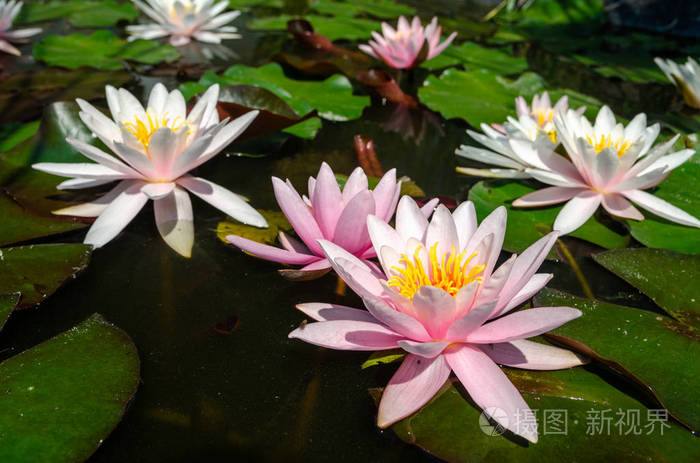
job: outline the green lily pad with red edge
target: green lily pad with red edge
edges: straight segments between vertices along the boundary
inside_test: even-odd
[[[651,390],[667,409],[675,416],[695,430],[700,429],[700,405],[694,395],[700,387],[700,365],[696,360],[700,355],[700,333],[692,328],[669,317],[644,310],[580,298],[546,288],[534,297],[534,306],[567,306],[577,308],[583,312],[583,316],[567,323],[548,334],[558,335],[555,340],[585,355],[589,353],[585,347],[592,349],[601,359],[601,363],[615,374],[621,374],[639,387],[642,392]],[[576,348],[584,343],[584,349]]]
[[[76,275],[87,266],[90,258],[92,247],[88,245],[78,244],[41,244],[4,248],[0,249],[0,294],[21,293],[21,300],[18,308],[27,308],[39,303],[53,293],[65,282]]]
[[[4,294],[0,295],[0,331],[1,331],[12,312],[16,307],[20,301],[21,295],[20,293],[15,293],[11,294]]]
[[[287,78],[284,73],[281,66],[275,62],[259,67],[251,67],[243,65],[236,65],[228,69],[220,76],[211,72],[206,72],[198,82],[203,88],[218,83],[223,86],[242,85],[253,85],[264,88],[275,94],[289,105],[298,114],[306,114],[315,109],[320,117],[326,119],[334,121],[344,121],[359,118],[364,108],[370,104],[370,97],[353,95],[353,88],[349,80],[341,75],[334,75],[323,81],[304,81]],[[193,87],[189,86],[182,90],[188,90],[190,94]]]
[[[427,69],[434,70],[457,65],[464,65],[471,70],[474,69],[486,69],[495,73],[505,75],[518,74],[526,70],[528,66],[527,60],[524,56],[518,57],[514,56],[510,47],[505,47],[493,48],[483,47],[472,42],[465,42],[459,45],[451,45],[439,55],[421,64],[420,66]]]
[[[121,420],[137,389],[140,379],[140,366],[136,347],[126,333],[106,321],[99,315],[94,315],[75,327],[0,363],[0,375],[3,394],[0,398],[0,461],[16,463],[44,462],[61,463],[84,461],[99,447]]]
[[[666,420],[657,421],[658,411],[648,409],[641,403],[607,383],[596,374],[582,367],[557,371],[533,371],[504,368],[504,371],[536,414],[540,439],[534,444],[508,434],[501,435],[480,416],[482,411],[472,403],[462,385],[456,380],[449,380],[430,402],[416,413],[390,427],[402,441],[418,446],[436,457],[449,462],[481,463],[496,461],[506,463],[535,463],[570,460],[572,455],[576,455],[576,462],[595,463],[602,461],[618,461],[623,454],[626,462],[693,462],[700,458],[700,449],[694,436],[681,426]],[[380,389],[370,391],[378,401]],[[634,420],[639,414],[638,425]]]
[[[179,51],[171,45],[159,42],[140,39],[129,42],[116,36],[108,30],[98,30],[89,35],[77,33],[63,36],[53,35],[45,37],[34,45],[33,52],[35,59],[43,61],[52,66],[58,66],[70,69],[75,69],[81,67],[90,67],[102,70],[118,70],[124,68],[124,61],[131,61],[144,64],[155,64],[163,62],[171,62],[178,59],[180,55]]]
[[[668,249],[679,252],[690,254],[700,254],[700,229],[686,226],[671,222],[643,210],[645,220],[641,221],[628,220],[632,236],[647,247]],[[660,183],[651,193],[692,215],[700,218],[700,192],[695,185],[700,175],[700,155],[696,154],[690,160],[672,171],[666,180]]]
[[[680,321],[695,328],[700,330],[700,260],[700,256],[683,254],[668,250],[644,248],[629,248],[609,251],[592,256],[596,262],[623,279],[649,297],[661,307]]]
[[[106,27],[113,26],[120,21],[134,21],[139,15],[139,10],[130,2],[118,2],[114,0],[67,0],[57,1],[53,0],[45,3],[36,1],[26,2],[16,20],[16,24],[23,24],[65,18],[75,27]]]
[[[563,206],[553,206],[541,208],[515,208],[510,205],[516,199],[535,190],[524,184],[499,180],[500,181],[481,181],[474,185],[469,192],[468,199],[473,202],[479,221],[483,220],[487,215],[499,206],[505,206],[508,212],[506,235],[503,248],[512,252],[521,252],[550,231],[557,215],[561,210]],[[629,243],[629,236],[621,235],[602,224],[594,215],[579,228],[575,231],[568,235],[587,241],[608,249],[624,247]]]

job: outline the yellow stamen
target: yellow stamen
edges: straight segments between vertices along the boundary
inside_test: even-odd
[[[611,147],[617,151],[618,158],[622,156],[631,148],[632,144],[631,142],[622,138],[613,141],[612,135],[603,134],[599,139],[592,138],[590,135],[586,137],[589,144],[593,147],[597,154],[598,154],[605,149]]]
[[[160,118],[151,115],[150,110],[146,114],[146,120],[144,121],[135,116],[135,122],[128,122],[123,124],[127,131],[136,137],[146,150],[148,150],[152,135],[159,129],[167,127],[176,133],[184,126],[188,127],[189,134],[189,123],[185,120],[181,120],[179,116],[169,121],[166,113]]]
[[[540,127],[544,127],[547,122],[552,122],[554,114],[554,109],[551,108],[547,109],[538,109],[532,111],[532,116],[534,116],[537,122]]]
[[[388,285],[396,289],[398,293],[412,300],[417,291],[423,286],[434,286],[444,290],[453,296],[462,288],[473,281],[481,282],[483,277],[478,275],[484,271],[485,265],[476,265],[469,268],[470,261],[476,256],[477,252],[472,253],[465,261],[466,250],[458,254],[453,245],[449,256],[443,255],[438,258],[437,251],[437,242],[430,248],[428,265],[430,272],[425,271],[419,255],[421,247],[416,248],[412,260],[405,254],[401,254],[400,263],[404,263],[404,267],[396,266],[391,269],[401,274],[394,276],[387,281]]]

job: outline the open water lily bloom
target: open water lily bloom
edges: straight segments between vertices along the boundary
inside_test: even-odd
[[[547,169],[532,168],[526,170],[532,177],[551,186],[526,195],[513,202],[515,207],[539,207],[563,202],[567,202],[554,221],[553,229],[565,235],[577,229],[591,217],[600,205],[610,214],[624,219],[643,220],[644,216],[631,202],[665,219],[692,227],[700,227],[700,222],[697,218],[643,190],[659,184],[674,169],[691,157],[695,152],[690,148],[669,154],[678,135],[668,141],[652,146],[659,132],[658,123],[647,127],[645,114],[638,114],[626,127],[616,121],[614,113],[605,105],[599,112],[593,126],[584,116],[570,110],[565,114],[555,116],[554,122],[559,137],[568,154],[568,159],[552,150],[539,150],[538,156]]]
[[[368,179],[362,168],[356,168],[348,178],[342,191],[330,166],[323,162],[316,178],[310,177],[308,183],[308,196],[300,196],[289,180],[285,182],[276,177],[271,178],[277,202],[301,241],[283,232],[279,233],[280,248],[266,245],[235,235],[226,236],[229,242],[246,252],[260,258],[285,264],[305,266],[301,270],[308,271],[327,269],[331,266],[317,240],[322,239],[332,242],[358,258],[364,260],[376,256],[366,226],[367,215],[375,215],[386,223],[394,215],[400,192],[400,184],[396,180],[396,170],[392,169],[385,174],[373,190],[368,188]],[[439,200],[435,199],[423,206],[423,214],[428,217]],[[369,265],[375,264],[365,261]]]
[[[538,307],[505,315],[538,292],[552,278],[551,274],[536,273],[557,238],[556,232],[545,236],[519,255],[513,255],[496,269],[506,228],[506,209],[499,207],[478,226],[472,202],[462,203],[452,214],[442,205],[438,206],[429,223],[412,198],[404,197],[398,205],[395,230],[379,217],[369,216],[367,222],[369,233],[383,270],[380,274],[335,244],[321,240],[320,244],[337,273],[363,300],[367,310],[322,303],[299,304],[298,308],[317,322],[307,324],[290,333],[290,337],[332,349],[371,351],[400,348],[407,352],[404,360],[384,390],[378,410],[378,425],[384,428],[412,414],[428,402],[445,382],[453,371],[477,405],[486,411],[495,407],[505,412],[491,417],[500,424],[534,443],[538,440],[536,426],[518,426],[519,422],[534,423],[534,413],[497,364],[537,370],[560,369],[580,365],[582,361],[570,351],[526,340],[555,328],[581,315],[580,311],[567,307]]]
[[[219,92],[218,84],[211,86],[187,115],[184,97],[177,89],[169,92],[159,82],[151,91],[146,109],[128,90],[106,86],[107,101],[112,115],[112,120],[85,101],[78,99],[81,119],[116,156],[108,154],[96,147],[74,139],[66,139],[77,151],[96,163],[37,163],[32,168],[52,174],[72,178],[58,185],[58,189],[80,189],[120,181],[113,189],[95,201],[65,208],[54,212],[56,214],[97,218],[86,235],[84,242],[99,248],[114,238],[136,215],[149,199],[153,200],[157,228],[166,243],[183,256],[190,257],[194,237],[192,205],[188,193],[192,193],[240,222],[260,227],[267,227],[265,219],[253,208],[237,195],[212,182],[187,173],[214,157],[244,131],[257,115],[259,111],[252,111],[230,122],[226,120],[219,122],[216,106]]]
[[[372,32],[373,39],[367,44],[358,45],[360,49],[369,55],[384,62],[389,66],[396,69],[408,69],[416,66],[424,60],[433,58],[441,53],[456,38],[456,32],[452,33],[446,40],[440,43],[441,33],[441,26],[438,25],[436,16],[427,26],[423,27],[419,17],[415,16],[410,24],[406,18],[401,16],[395,29],[385,22],[382,22],[382,34]],[[424,45],[428,47],[426,56],[420,56]]]
[[[24,2],[12,0],[8,1],[4,0],[0,0],[0,50],[20,57],[21,53],[17,48],[10,44],[10,42],[17,42],[42,32],[42,28],[30,28],[14,30],[10,30],[15,17],[19,14]]]
[[[679,64],[671,60],[666,60],[656,57],[655,61],[672,83],[680,90],[687,105],[696,109],[700,109],[700,65],[692,58],[688,56],[686,64]]]
[[[465,158],[487,164],[498,166],[497,168],[480,169],[457,167],[457,172],[477,176],[503,178],[530,178],[531,176],[525,169],[532,168],[546,169],[545,165],[540,161],[537,152],[542,149],[547,150],[555,149],[559,143],[553,119],[556,114],[564,114],[568,109],[568,96],[562,96],[553,107],[549,95],[546,91],[539,95],[534,95],[531,107],[521,95],[515,99],[517,118],[509,117],[504,124],[491,126],[481,123],[483,133],[467,130],[468,134],[487,148],[462,145],[456,150],[456,154]],[[585,110],[585,106],[576,110],[577,114],[582,114]]]
[[[127,31],[131,34],[128,40],[143,39],[151,39],[163,37],[170,37],[170,43],[174,46],[186,45],[193,38],[201,42],[218,44],[224,39],[234,39],[242,37],[237,33],[237,28],[232,26],[225,26],[240,15],[239,11],[222,12],[228,7],[228,0],[216,2],[208,0],[134,0],[132,1],[147,15],[156,22],[155,24],[133,25],[127,27]]]

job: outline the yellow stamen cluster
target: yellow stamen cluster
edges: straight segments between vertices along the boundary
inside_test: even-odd
[[[176,133],[183,127],[186,126],[189,128],[189,123],[185,120],[179,121],[180,117],[176,117],[173,121],[169,121],[166,113],[160,118],[151,115],[150,110],[146,114],[146,120],[144,121],[136,117],[134,123],[128,122],[123,124],[126,130],[136,137],[146,150],[148,149],[151,137],[158,129],[167,127]]]
[[[599,153],[607,148],[612,147],[617,151],[618,157],[622,156],[629,150],[632,145],[630,141],[626,140],[622,137],[614,140],[611,135],[602,134],[599,139],[593,138],[590,135],[586,136],[587,140],[597,153]]]
[[[538,127],[538,136],[540,131],[544,132],[551,141],[556,144],[557,140],[557,133],[552,123],[554,115],[554,109],[542,109],[532,110],[531,115],[537,123]],[[551,127],[547,130],[547,126]]]
[[[419,255],[421,248],[416,248],[412,259],[402,253],[400,260],[404,267],[395,266],[391,268],[400,274],[389,279],[387,283],[391,287],[396,289],[398,293],[412,300],[417,291],[423,286],[432,286],[440,288],[454,296],[460,289],[473,281],[481,281],[483,277],[478,275],[484,271],[485,265],[478,265],[468,268],[470,262],[478,253],[473,253],[465,260],[466,251],[457,254],[454,245],[448,255],[443,255],[438,258],[437,251],[437,242],[430,248],[429,257],[429,273],[424,267]]]

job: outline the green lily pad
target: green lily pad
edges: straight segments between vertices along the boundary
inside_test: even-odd
[[[113,0],[66,0],[61,1],[51,1],[47,3],[33,2],[26,2],[17,19],[18,24],[23,24],[62,18],[67,19],[74,27],[107,27],[115,25],[118,21],[134,21],[139,15],[139,10],[130,2],[117,2]]]
[[[454,69],[448,69],[439,76],[430,75],[418,91],[420,101],[433,110],[439,112],[447,119],[458,117],[464,119],[473,126],[477,127],[482,123],[501,122],[516,111],[514,100],[518,95],[530,96],[544,89],[544,83],[540,77],[528,72],[515,81],[509,81],[485,69],[478,69],[470,71],[462,71]]]
[[[64,36],[52,35],[46,37],[34,45],[33,52],[35,59],[43,61],[50,65],[74,69],[85,66],[105,70],[120,70],[124,65],[123,60],[146,64],[156,64],[164,61],[171,62],[179,58],[179,53],[176,48],[168,44],[140,39],[130,42],[119,38],[107,30],[98,30],[89,35],[79,34],[73,34]]]
[[[252,30],[281,31],[287,31],[287,23],[289,20],[302,18],[310,22],[313,26],[316,32],[326,37],[332,41],[340,39],[353,40],[370,40],[372,31],[379,31],[381,28],[381,23],[374,20],[361,18],[356,18],[345,16],[332,17],[317,15],[306,15],[302,16],[286,15],[258,18],[251,21],[246,25]]]
[[[2,134],[0,137],[0,153],[11,149],[20,143],[33,136],[37,131],[41,121],[33,121],[35,122],[23,123],[16,123],[3,127]]]
[[[700,256],[682,254],[672,251],[659,249],[639,248],[629,248],[610,251],[594,255],[594,260],[605,268],[619,276],[638,289],[679,320],[697,329],[700,329],[700,287],[698,283],[700,279]]]
[[[343,16],[351,17],[365,14],[382,19],[392,19],[402,15],[407,16],[415,14],[416,10],[410,6],[396,3],[390,0],[352,0],[348,1],[320,0],[313,0],[310,5],[311,10],[321,14],[338,17]]]
[[[322,126],[322,122],[320,118],[316,117],[313,117],[296,124],[281,131],[303,139],[313,139],[321,128]]]
[[[263,229],[251,226],[245,225],[235,221],[221,221],[217,226],[216,232],[219,239],[225,243],[229,243],[225,238],[230,235],[235,235],[265,244],[274,244],[280,231],[287,232],[293,230],[285,215],[281,211],[262,210],[258,210],[268,223],[268,228]]]
[[[130,338],[122,331],[98,315],[94,315],[81,324],[43,343],[0,363],[0,387],[3,392],[0,402],[0,460],[6,462],[73,462],[86,460],[99,446],[120,421],[138,386],[140,366],[136,348]]]
[[[508,211],[507,229],[503,248],[512,252],[521,252],[552,229],[552,225],[557,215],[563,206],[550,207],[533,209],[515,208],[511,206],[512,201],[535,190],[525,185],[515,182],[494,181],[488,182],[481,181],[471,188],[468,199],[474,203],[478,219],[482,220],[492,211],[499,206],[504,205]],[[585,240],[608,249],[624,247],[629,243],[629,237],[621,235],[611,230],[599,222],[594,216],[578,229],[568,235]]]
[[[361,369],[365,369],[371,367],[396,362],[402,359],[406,356],[406,352],[401,349],[392,349],[387,351],[381,351],[373,352],[365,362],[361,365]]]
[[[91,253],[91,246],[80,244],[41,244],[6,248],[0,249],[0,294],[21,293],[22,297],[19,308],[27,308],[39,303],[53,293],[67,280],[73,277],[87,266]]]
[[[595,72],[605,77],[617,77],[623,80],[639,83],[653,82],[662,83],[668,83],[668,79],[658,66],[654,63],[653,56],[643,51],[635,50],[628,50],[627,53],[605,53],[598,51],[583,55],[575,54],[571,57],[587,66],[591,66]]]
[[[3,328],[7,320],[15,308],[18,304],[20,300],[21,294],[19,293],[14,293],[12,294],[6,294],[0,295],[0,331]]]
[[[700,254],[700,229],[685,226],[668,221],[644,210],[645,220],[639,221],[628,220],[632,235],[635,239],[648,247],[668,249],[689,254]],[[694,186],[700,176],[700,165],[696,159],[688,162],[673,170],[667,179],[657,186],[653,194],[662,199],[697,217],[700,217],[700,191]],[[699,157],[696,153],[695,158]]]
[[[206,87],[218,82],[221,86],[242,85],[253,85],[265,88],[283,100],[298,114],[307,114],[315,109],[321,118],[336,121],[344,121],[357,118],[361,116],[363,108],[371,103],[369,97],[353,95],[351,82],[343,75],[334,75],[323,81],[303,81],[291,79],[285,76],[281,66],[275,62],[257,68],[240,65],[236,65],[228,69],[220,76],[210,72],[205,73],[198,83]]]
[[[528,66],[526,57],[515,57],[509,47],[493,48],[483,47],[472,42],[466,42],[460,45],[451,45],[439,55],[421,64],[421,67],[432,70],[448,67],[460,64],[464,64],[471,70],[482,68],[502,75],[518,74],[526,70]]]
[[[503,368],[507,375],[536,414],[539,432],[539,443],[532,444],[498,435],[498,431],[480,419],[481,411],[465,398],[467,394],[455,380],[447,382],[432,401],[416,413],[392,426],[392,430],[405,442],[416,445],[438,458],[451,462],[475,463],[496,461],[510,463],[564,461],[576,455],[576,461],[590,463],[603,461],[664,462],[692,461],[700,457],[700,449],[693,435],[677,425],[664,421],[663,426],[649,417],[647,408],[629,396],[614,388],[595,374],[579,367],[560,371],[529,371]],[[639,415],[638,425],[628,415]],[[563,418],[560,422],[555,421],[556,416]],[[636,435],[630,429],[640,431]]]
[[[574,339],[585,344],[605,359],[614,361],[621,365],[654,391],[671,413],[694,429],[700,429],[700,405],[695,398],[695,393],[700,387],[700,365],[696,360],[700,354],[700,335],[679,322],[644,310],[584,299],[544,288],[533,300],[536,306],[566,306],[578,308],[583,312],[583,316],[556,329],[551,333]]]

